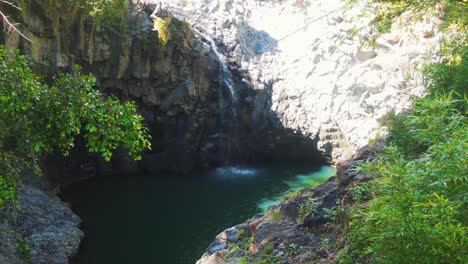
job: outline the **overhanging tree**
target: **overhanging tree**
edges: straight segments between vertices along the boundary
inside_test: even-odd
[[[58,74],[50,85],[44,83],[40,76],[36,75],[30,68],[26,57],[21,55],[17,51],[13,53],[7,51],[4,46],[0,46],[0,122],[1,126],[0,133],[0,210],[5,210],[13,208],[18,196],[17,191],[18,182],[21,172],[26,169],[32,169],[39,174],[38,159],[46,153],[57,152],[67,155],[74,146],[75,139],[78,135],[83,134],[88,151],[92,152],[101,153],[106,160],[110,160],[113,151],[120,146],[127,148],[131,156],[136,159],[142,158],[139,153],[150,147],[149,137],[143,118],[138,114],[136,105],[132,102],[122,103],[115,97],[105,95],[94,89],[95,79],[92,75],[81,74],[78,66],[72,74]]]

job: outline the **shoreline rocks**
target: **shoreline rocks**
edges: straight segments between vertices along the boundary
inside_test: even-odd
[[[12,221],[4,218],[0,224],[0,263],[16,264],[17,263],[44,263],[64,264],[69,263],[69,258],[76,254],[78,251],[81,240],[84,236],[83,232],[80,229],[81,219],[73,213],[69,206],[63,202],[56,196],[45,191],[29,185],[22,185],[20,191],[19,210],[9,217]]]
[[[285,264],[306,263],[329,263],[335,258],[337,248],[331,245],[340,245],[345,241],[341,234],[345,228],[346,222],[338,219],[340,214],[337,210],[342,204],[350,201],[350,189],[354,188],[353,184],[368,181],[364,175],[357,175],[353,169],[360,161],[373,158],[374,154],[382,144],[379,142],[371,146],[362,147],[351,159],[337,163],[337,175],[316,187],[303,189],[293,197],[285,199],[281,203],[272,206],[265,212],[257,215],[245,222],[227,229],[220,233],[208,247],[206,251],[197,262],[197,264],[255,263],[255,261],[268,261],[265,263],[281,263]]]

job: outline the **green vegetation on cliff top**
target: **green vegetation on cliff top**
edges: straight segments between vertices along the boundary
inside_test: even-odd
[[[75,0],[78,5],[82,8],[84,13],[90,16],[93,20],[94,24],[112,32],[119,34],[127,34],[129,30],[129,0],[95,0],[91,1],[87,0]]]
[[[466,254],[468,250],[468,134],[466,128],[468,113],[468,61],[466,1],[376,1],[384,9],[391,5],[401,6],[405,9],[414,8],[423,11],[436,4],[445,5],[444,29],[447,37],[441,50],[440,61],[427,65],[422,72],[427,80],[428,95],[416,100],[412,110],[398,115],[391,113],[380,121],[388,127],[389,133],[384,148],[374,160],[363,163],[359,169],[359,173],[365,174],[374,179],[370,182],[372,198],[368,201],[358,203],[349,209],[351,220],[347,234],[347,244],[337,259],[342,263],[466,263]],[[378,18],[375,22],[377,27],[385,25],[385,21]]]

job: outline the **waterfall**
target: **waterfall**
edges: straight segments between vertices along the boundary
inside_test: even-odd
[[[221,70],[220,72],[219,79],[220,83],[224,84],[229,90],[231,94],[231,98],[235,103],[238,100],[236,92],[235,92],[231,73],[228,67],[227,60],[225,56],[220,52],[214,40],[210,37],[205,34],[194,28],[193,30],[199,35],[207,41],[208,41],[213,51],[218,58],[219,61],[221,66]]]
[[[212,139],[218,139],[218,159],[223,163],[228,164],[238,160],[240,152],[239,138],[240,132],[240,121],[238,116],[238,112],[241,107],[238,96],[234,88],[234,83],[227,59],[218,48],[215,41],[209,36],[194,28],[194,32],[210,45],[213,52],[217,57],[220,64],[220,69],[218,77],[220,91],[218,105],[219,105],[220,113],[221,133],[211,136]],[[228,93],[227,91],[223,89],[228,89]]]

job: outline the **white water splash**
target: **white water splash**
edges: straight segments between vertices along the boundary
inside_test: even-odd
[[[242,176],[242,177],[249,176],[254,176],[258,173],[258,169],[249,168],[235,167],[224,167],[220,168],[216,168],[216,175],[225,178],[232,178]]]

